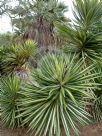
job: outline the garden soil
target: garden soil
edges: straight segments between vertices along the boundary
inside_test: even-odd
[[[80,128],[81,134],[80,136],[102,136],[102,124],[98,124],[94,125],[86,126],[82,128]],[[1,126],[3,125],[0,125],[0,126],[0,136],[30,136],[30,134],[27,134],[27,129],[19,129],[21,128],[10,130],[12,129],[7,129]],[[73,134],[72,136],[74,136]]]

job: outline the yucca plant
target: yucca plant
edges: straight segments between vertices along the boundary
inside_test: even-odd
[[[83,0],[85,1],[81,0],[75,0],[73,3],[74,9],[73,7],[74,22],[75,25],[82,28],[87,31],[87,30],[91,30],[89,29],[93,30],[97,27],[102,26],[102,21],[101,23],[102,19],[102,1],[100,0]],[[100,22],[100,26],[99,24]]]
[[[95,122],[100,122],[98,123],[102,122],[102,94],[99,95],[101,96],[97,96],[96,94],[96,99],[93,104],[94,104],[93,107],[93,112],[92,112],[94,119]]]
[[[100,29],[99,31],[99,22],[101,27],[102,25],[102,21],[101,23],[102,15],[102,1],[96,0],[76,0],[74,1],[73,12],[74,18],[72,22],[72,25],[67,25],[63,23],[62,24],[58,23],[56,23],[56,25],[60,34],[65,38],[66,36],[67,41],[67,45],[66,43],[67,48],[65,49],[69,50],[66,52],[76,52],[79,56],[79,58],[83,58],[86,64],[90,62],[102,59],[102,33]]]
[[[87,103],[87,100],[94,99],[94,95],[92,91],[93,88],[95,88],[95,84],[92,79],[96,78],[98,75],[98,73],[90,74],[88,74],[88,71],[93,71],[95,67],[92,65],[84,69],[83,68],[83,64],[82,60],[76,61],[76,56],[67,56],[64,54],[56,54],[51,53],[53,54],[49,54],[42,59],[39,64],[37,69],[36,69],[32,75],[32,79],[31,83],[22,88],[22,90],[23,91],[19,92],[25,96],[20,102],[19,105],[24,107],[19,110],[22,112],[18,117],[24,117],[24,121],[23,124],[29,123],[29,127],[35,132],[35,135],[44,136],[48,135],[51,136],[55,135],[56,136],[60,136],[62,135],[62,131],[63,129],[66,136],[70,136],[71,130],[73,130],[78,136],[79,132],[77,126],[81,125],[86,124],[89,122],[90,115],[86,112],[85,108]]]
[[[36,43],[33,43],[35,42],[29,40],[29,41],[26,42],[22,45],[12,45],[8,47],[4,46],[3,48],[2,46],[1,52],[0,67],[1,76],[2,75],[6,75],[11,74],[18,70],[22,69],[25,64],[28,63],[29,59],[34,56],[35,56],[36,52],[37,52],[37,48]]]
[[[17,102],[22,96],[23,95],[19,95],[19,91],[21,90],[21,82],[18,78],[14,76],[15,77],[10,77],[3,79],[1,79],[0,84],[0,100],[1,116],[1,120],[5,126],[9,127],[10,128],[19,127],[21,123],[22,119],[20,118],[16,118],[17,114],[18,116],[20,112],[19,113],[19,108]]]
[[[56,25],[60,34],[61,34],[63,38],[63,35],[65,40],[66,38],[66,45],[63,50],[65,52],[68,54],[69,52],[78,54],[80,60],[80,58],[82,59],[84,63],[83,66],[85,68],[91,64],[95,63],[96,67],[98,67],[98,71],[102,72],[102,70],[100,70],[100,66],[97,66],[97,62],[101,62],[102,60],[102,20],[102,1],[100,0],[75,0],[73,3],[73,12],[74,18],[71,25],[70,26],[63,23],[62,24],[58,23],[56,23]],[[100,86],[100,87],[94,90],[96,97],[95,101],[93,103],[93,107],[91,112],[93,113],[95,120],[101,120],[102,118],[101,94],[102,86]],[[102,81],[102,78],[101,77],[94,81],[95,82],[99,84],[102,84],[101,79]]]
[[[95,121],[98,122],[102,122],[102,77],[102,76],[99,77],[96,79],[95,80],[96,83],[100,84],[100,86],[98,88],[94,90],[94,92],[96,96],[96,98],[94,102],[93,103],[93,109],[92,113]],[[102,63],[100,62],[99,61],[96,65],[95,71],[101,73],[101,76],[102,74]]]

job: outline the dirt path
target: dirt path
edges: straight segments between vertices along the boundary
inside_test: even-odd
[[[98,125],[92,125],[84,127],[80,129],[81,133],[81,135],[79,136],[102,136],[102,124]],[[12,130],[10,129],[2,128],[2,126],[0,126],[0,136],[29,136],[31,135],[27,134],[27,130],[25,129],[16,129]]]

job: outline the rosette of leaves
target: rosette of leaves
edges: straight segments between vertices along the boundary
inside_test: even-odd
[[[9,77],[4,79],[1,79],[0,86],[0,99],[1,115],[1,120],[5,126],[10,127],[8,128],[12,128],[19,127],[21,125],[22,119],[20,118],[16,118],[16,116],[20,114],[19,108],[17,102],[18,100],[19,102],[19,98],[23,97],[20,95],[19,96],[19,92],[21,89],[21,81],[16,77]]]
[[[18,70],[22,69],[23,66],[28,63],[30,58],[34,56],[35,56],[36,52],[37,52],[37,48],[36,43],[33,43],[35,42],[28,40],[30,41],[28,41],[21,45],[12,45],[8,47],[4,46],[1,51],[0,67],[1,76],[2,75],[8,75],[13,73],[17,70],[20,69]]]
[[[57,136],[61,136],[62,134],[62,129],[66,136],[70,136],[71,130],[73,130],[78,136],[79,132],[77,128],[78,124],[83,125],[89,122],[90,115],[86,112],[85,108],[87,103],[86,101],[94,98],[93,92],[89,90],[91,90],[95,88],[95,84],[92,79],[96,78],[98,75],[98,73],[90,74],[92,73],[87,71],[93,71],[94,67],[93,65],[90,66],[82,70],[83,66],[83,62],[82,60],[76,61],[76,56],[67,56],[63,54],[54,54],[52,53],[42,58],[42,59],[39,63],[38,67],[34,72],[32,75],[32,82],[21,89],[24,91],[19,92],[25,96],[20,102],[19,105],[24,107],[23,108],[21,108],[22,113],[17,117],[25,117],[23,124],[29,123],[29,127],[35,132],[35,135],[44,136],[48,135],[50,136],[54,135]]]
[[[93,61],[98,61],[102,59],[102,28],[101,30],[102,24],[102,1],[100,0],[76,0],[74,1],[73,2],[73,19],[71,23],[71,25],[63,23],[58,23],[60,22],[55,23],[56,26],[59,34],[60,35],[63,37],[64,37],[64,41],[66,42],[66,47],[65,45],[63,51],[68,53],[70,52],[72,53],[76,53],[80,56],[78,57],[81,58],[85,61],[85,65],[88,65],[90,62],[92,65]]]

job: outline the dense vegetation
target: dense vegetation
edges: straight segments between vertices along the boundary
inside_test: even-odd
[[[64,13],[67,11],[68,7],[64,4],[56,0],[38,0],[32,1],[26,0],[16,0],[17,4],[15,7],[11,6],[8,0],[4,0],[3,2],[0,2],[0,15],[8,14],[11,18],[13,26],[15,30],[13,34],[6,34],[0,35],[0,117],[5,126],[11,128],[22,127],[28,127],[35,135],[44,136],[63,136],[70,136],[73,131],[76,135],[80,134],[77,126],[98,122],[102,122],[102,52],[102,0],[75,0],[73,3],[73,19],[65,18]]]

